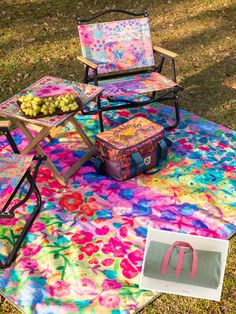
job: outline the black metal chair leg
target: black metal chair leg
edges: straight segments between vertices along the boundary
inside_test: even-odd
[[[90,67],[86,66],[84,72],[83,83],[87,84],[88,82],[88,78],[89,68]]]
[[[98,111],[99,121],[100,127],[100,131],[103,132],[104,130],[103,121],[102,112],[101,101],[99,95],[98,97],[97,103]]]
[[[153,91],[152,94],[151,98],[154,99],[156,96],[156,91]]]
[[[20,152],[10,132],[8,128],[1,128],[2,133],[5,135],[14,153],[19,154],[20,154]]]
[[[165,127],[165,130],[171,130],[175,128],[179,125],[180,119],[179,103],[178,98],[178,96],[175,92],[174,94],[174,98],[175,112],[176,122],[172,125]]]

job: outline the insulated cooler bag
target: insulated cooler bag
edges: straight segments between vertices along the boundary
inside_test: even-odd
[[[145,277],[154,278],[161,280],[169,281],[214,289],[218,288],[220,283],[221,269],[221,252],[199,250],[195,250],[189,243],[185,242],[177,241],[171,245],[164,243],[153,241],[151,241],[147,253],[143,273]]]
[[[173,142],[164,137],[164,130],[163,126],[154,123],[143,117],[136,117],[131,120],[113,129],[97,134],[95,140],[96,157],[95,164],[95,169],[99,172],[105,173],[115,179],[119,181],[127,180],[140,174],[141,173],[147,173],[152,174],[160,170],[161,161],[166,161],[167,157],[167,151]],[[159,167],[155,172],[148,172],[148,170],[159,165]]]

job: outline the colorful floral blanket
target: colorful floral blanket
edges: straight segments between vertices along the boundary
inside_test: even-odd
[[[70,313],[100,313],[125,314],[132,313],[154,297],[154,292],[139,290],[139,281],[147,231],[148,227],[210,237],[227,238],[233,235],[236,229],[235,189],[236,183],[235,132],[182,110],[180,127],[166,134],[174,143],[170,151],[168,165],[157,174],[152,176],[143,175],[125,182],[117,182],[105,176],[96,174],[91,162],[86,163],[71,179],[67,187],[62,187],[52,176],[51,171],[42,165],[37,182],[44,201],[42,210],[31,229],[16,261],[11,268],[0,271],[0,291],[26,313],[44,314],[49,313],[63,314]],[[73,130],[68,127],[51,143],[44,142],[45,149],[58,168],[64,170],[83,154],[83,147]],[[166,117],[173,114],[172,109],[164,106],[148,106],[145,108],[107,114],[105,124],[108,129],[125,121],[138,113],[164,125]],[[0,258],[3,259],[6,252],[15,240],[14,233],[18,234],[24,219],[32,210],[34,199],[26,206],[20,209],[13,220],[0,220]],[[96,117],[77,117],[92,139],[98,127]],[[25,137],[17,130],[12,134],[21,150],[26,144]],[[10,150],[2,136],[0,142],[1,152]]]

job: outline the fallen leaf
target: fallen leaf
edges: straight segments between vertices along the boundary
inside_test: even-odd
[[[236,89],[236,77],[232,76],[229,77],[228,76],[225,80],[224,78],[223,84],[227,87],[232,89]]]
[[[42,60],[47,63],[50,62],[50,58],[48,57],[43,57]]]
[[[31,43],[35,41],[36,39],[32,37],[27,39],[26,40],[27,43]]]

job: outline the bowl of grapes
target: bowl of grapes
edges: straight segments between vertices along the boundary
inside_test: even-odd
[[[35,96],[32,94],[28,94],[19,98],[17,101],[17,103],[22,113],[25,117],[30,119],[39,118],[50,116],[66,114],[78,111],[79,109],[80,100],[72,93],[64,94],[52,97],[43,97],[43,98]]]

